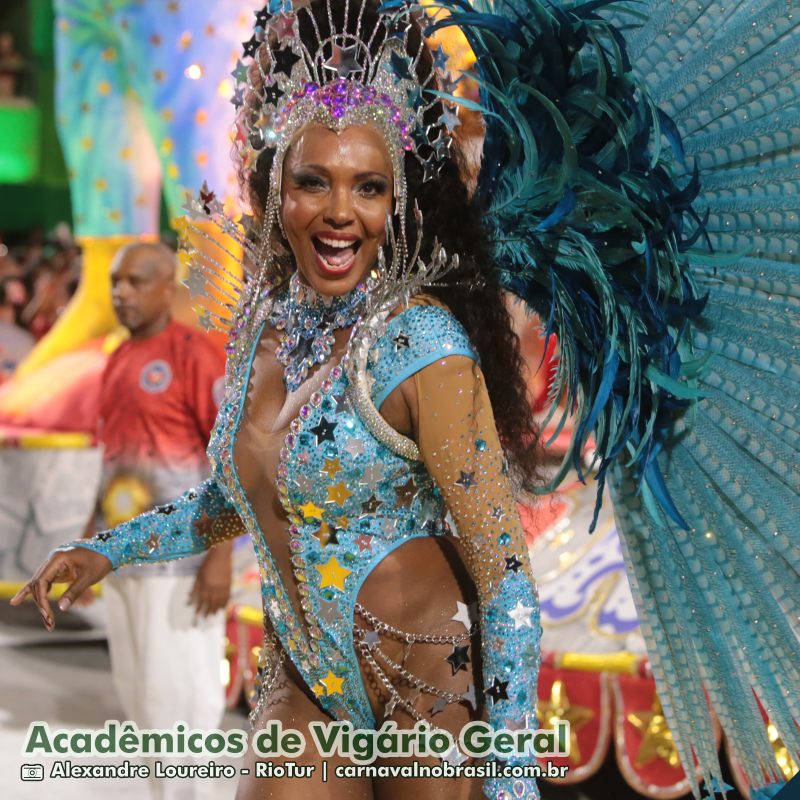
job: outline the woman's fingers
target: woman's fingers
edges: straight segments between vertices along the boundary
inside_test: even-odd
[[[78,576],[76,580],[65,590],[58,602],[59,609],[63,611],[67,611],[72,604],[83,592],[87,590],[92,583],[91,579],[86,572],[82,572]]]

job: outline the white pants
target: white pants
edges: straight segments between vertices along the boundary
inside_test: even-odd
[[[189,727],[208,730],[219,727],[224,710],[224,691],[220,676],[220,667],[224,652],[224,611],[201,618],[187,602],[195,576],[119,576],[111,574],[104,583],[104,595],[108,621],[108,636],[113,680],[127,719],[133,720],[139,728],[174,728],[175,722],[184,721]],[[151,777],[150,784],[154,800],[203,800],[214,797],[214,779],[155,779]],[[165,763],[178,763],[180,759],[164,758]]]

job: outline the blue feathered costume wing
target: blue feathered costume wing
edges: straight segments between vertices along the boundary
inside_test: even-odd
[[[559,341],[560,359],[553,395],[576,419],[572,452],[559,475],[581,466],[580,454],[590,434],[597,443],[597,479],[610,485],[629,572],[662,705],[695,795],[700,796],[691,764],[696,763],[712,793],[723,787],[707,701],[711,703],[757,797],[772,796],[779,774],[756,699],[762,704],[795,760],[800,753],[800,645],[798,641],[800,486],[800,302],[798,198],[800,191],[800,7],[795,0],[577,2],[563,5],[532,0],[443,1],[434,28],[457,24],[478,58],[471,74],[480,88],[479,109],[487,126],[479,184],[504,284],[536,311]]]

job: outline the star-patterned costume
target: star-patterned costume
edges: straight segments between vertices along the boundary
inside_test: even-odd
[[[180,558],[242,531],[234,522],[239,516],[253,538],[260,561],[264,607],[284,649],[325,710],[335,718],[351,720],[356,727],[373,728],[376,722],[363,685],[357,655],[359,635],[354,638],[354,615],[359,589],[371,571],[390,553],[414,537],[454,535],[444,516],[449,509],[456,526],[461,550],[477,587],[482,649],[483,685],[489,721],[499,729],[534,720],[540,632],[537,594],[525,559],[525,546],[484,381],[469,338],[450,312],[437,305],[414,304],[391,319],[368,361],[372,400],[377,408],[404,379],[414,376],[419,400],[419,461],[403,457],[375,438],[349,399],[347,372],[338,364],[291,425],[280,453],[277,488],[287,519],[295,585],[284,586],[238,475],[234,448],[260,331],[253,337],[249,355],[228,378],[228,392],[220,410],[210,448],[215,477],[175,502],[171,514],[156,510],[116,529],[112,537],[79,542],[108,557],[114,565]],[[471,660],[467,646],[460,646],[447,659],[455,676]],[[299,618],[290,604],[289,593],[300,592],[305,618]],[[486,796],[495,798],[502,785],[487,781]],[[471,623],[471,610],[462,603],[456,616]],[[527,782],[525,797],[536,797],[533,782]]]

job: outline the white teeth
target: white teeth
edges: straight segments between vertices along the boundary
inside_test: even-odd
[[[340,249],[342,249],[355,246],[356,240],[349,241],[336,239],[329,239],[321,236],[317,237],[319,241],[328,246]]]

